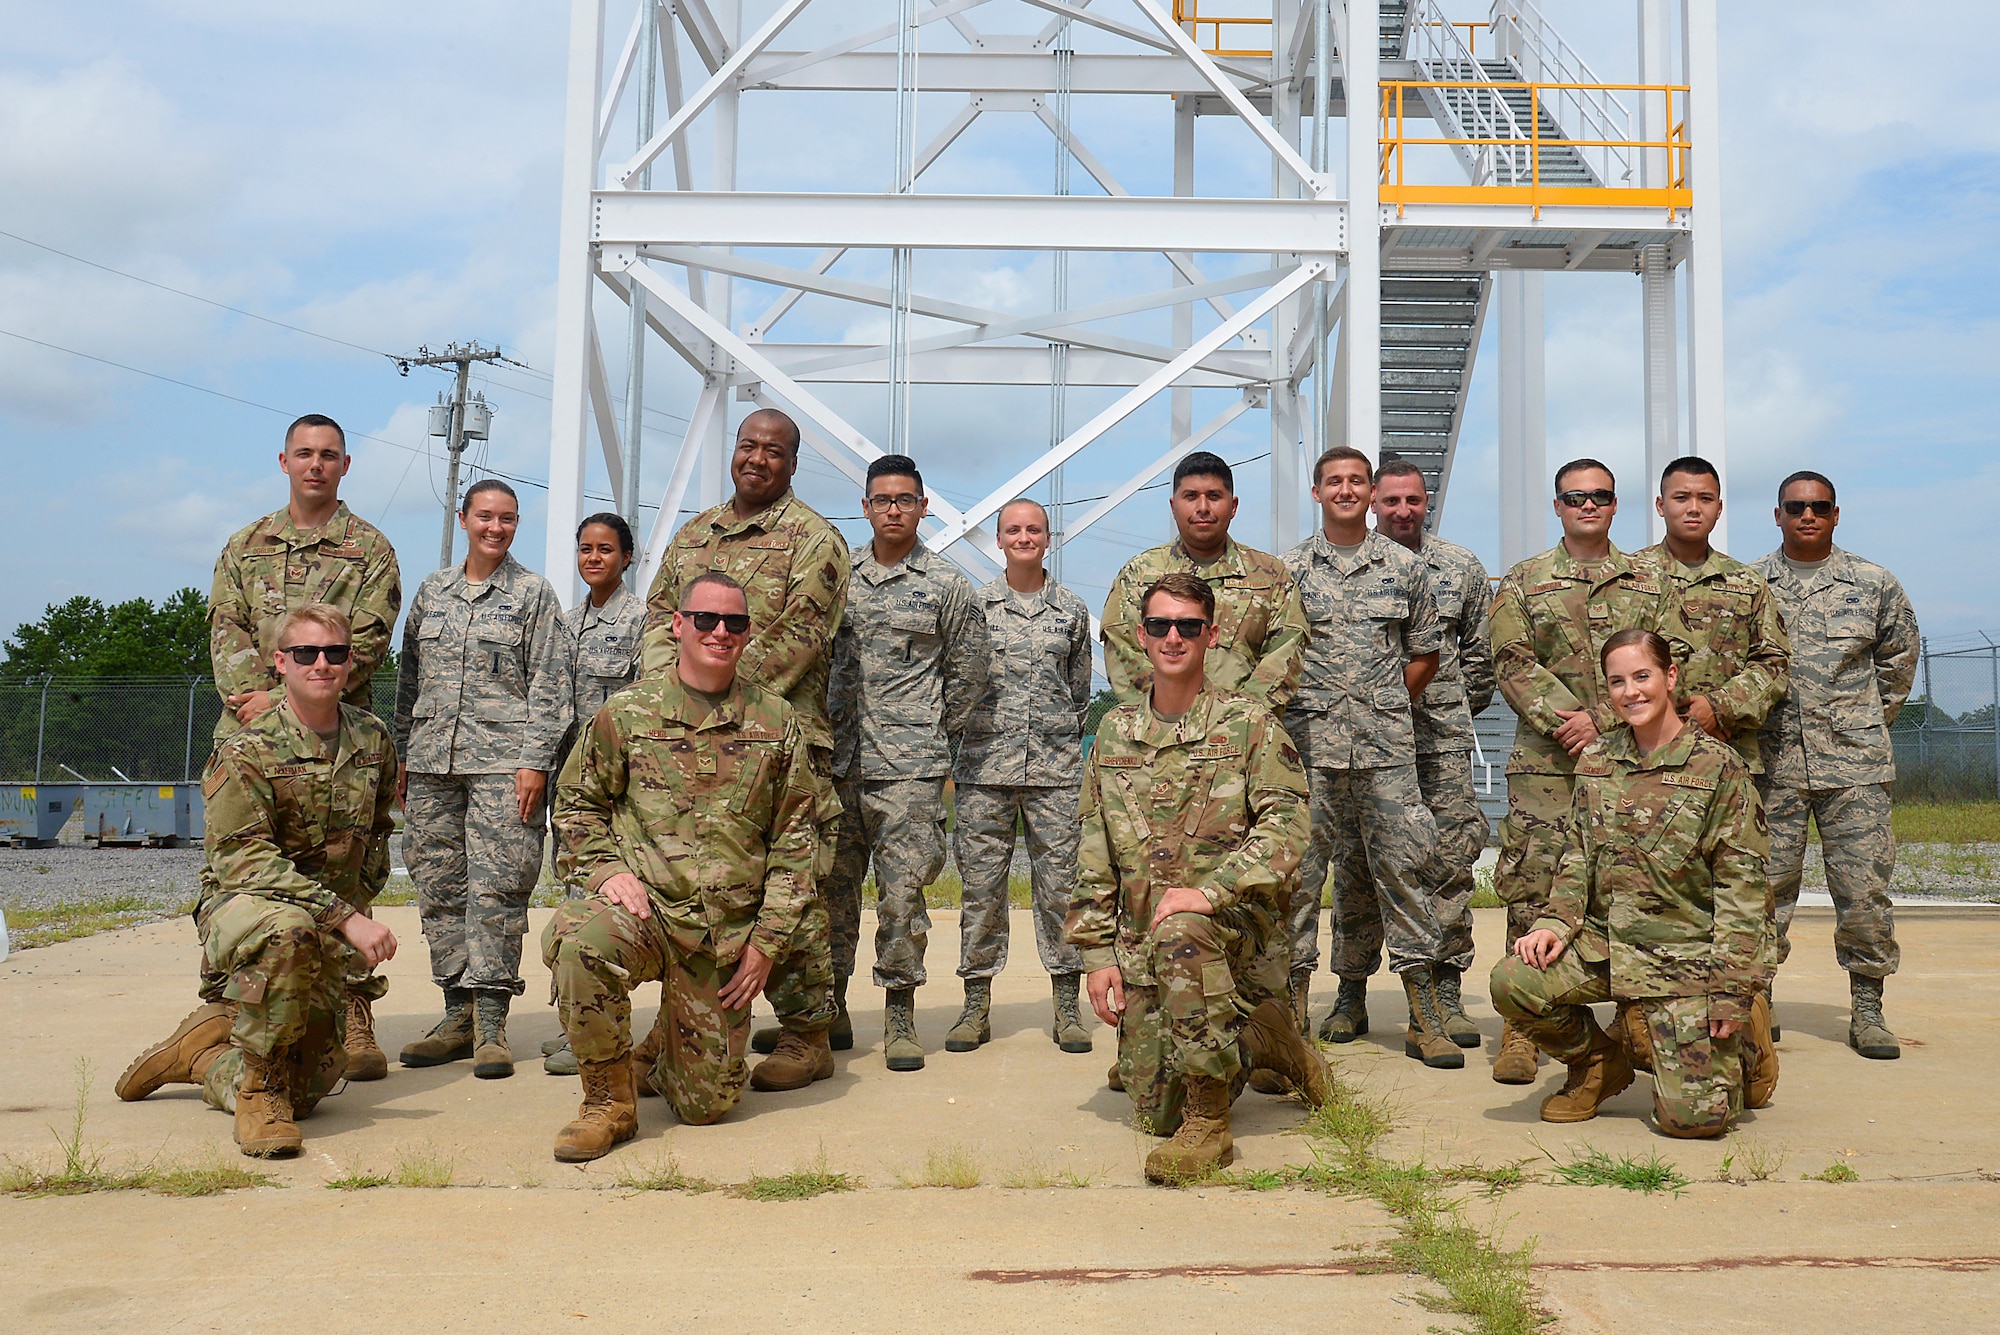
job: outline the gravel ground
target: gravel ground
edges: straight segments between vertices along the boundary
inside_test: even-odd
[[[196,895],[203,856],[200,848],[168,849],[137,849],[62,846],[38,849],[0,848],[0,906],[43,909],[125,895],[171,910],[180,908]]]
[[[1912,843],[1900,845],[1890,888],[1894,895],[1960,901],[2000,902],[2000,843]],[[1825,890],[1826,884],[1820,844],[1809,844],[1802,883],[1807,890]]]

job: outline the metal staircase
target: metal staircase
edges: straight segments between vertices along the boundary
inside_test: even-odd
[[[1448,274],[1386,270],[1382,275],[1381,330],[1381,454],[1385,459],[1392,454],[1417,464],[1433,497],[1426,526],[1434,530],[1444,505],[1481,329],[1492,284],[1490,272]]]

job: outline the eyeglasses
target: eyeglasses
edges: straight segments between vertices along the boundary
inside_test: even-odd
[[[750,625],[750,616],[746,613],[727,614],[711,611],[693,611],[684,613],[693,623],[698,632],[705,634],[714,631],[719,623],[730,635],[741,635],[746,633]]]
[[[910,493],[892,495],[871,495],[864,500],[867,508],[879,514],[894,510],[905,513],[917,511],[923,499],[920,495]]]
[[[1145,617],[1141,619],[1141,628],[1148,637],[1156,639],[1165,639],[1171,630],[1177,632],[1183,641],[1192,641],[1203,635],[1209,623],[1203,618],[1183,618]]]
[[[1603,507],[1615,504],[1617,497],[1615,491],[1601,488],[1587,491],[1575,490],[1559,492],[1557,498],[1559,502],[1569,508],[1580,508],[1587,502]]]
[[[1812,500],[1786,500],[1780,503],[1783,510],[1788,516],[1799,517],[1809,508],[1816,517],[1828,517],[1836,507],[1834,501],[1822,499]]]
[[[283,647],[278,652],[290,655],[294,662],[301,666],[309,666],[316,662],[323,653],[329,666],[338,666],[348,661],[352,651],[351,645],[314,645],[307,644]]]

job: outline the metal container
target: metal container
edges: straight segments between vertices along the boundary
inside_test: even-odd
[[[102,846],[182,846],[200,839],[202,831],[201,795],[198,783],[174,784],[90,784],[84,794],[84,839]]]
[[[37,785],[10,785],[0,788],[0,842],[22,847],[46,847],[55,843],[64,824],[83,803],[86,784],[41,784]]]

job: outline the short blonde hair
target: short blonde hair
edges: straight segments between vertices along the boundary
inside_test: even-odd
[[[311,623],[338,634],[342,639],[351,643],[352,632],[350,619],[338,606],[323,602],[311,602],[291,609],[279,620],[275,635],[275,647],[283,647],[291,631],[301,623]]]

